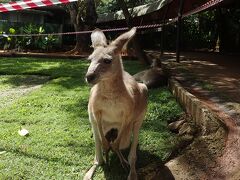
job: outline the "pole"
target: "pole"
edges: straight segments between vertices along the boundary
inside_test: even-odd
[[[164,46],[165,32],[165,28],[166,18],[168,13],[169,7],[169,3],[166,8],[166,10],[164,14],[163,23],[162,29],[161,32],[161,47],[160,56],[162,57],[164,53]]]
[[[182,16],[183,6],[184,0],[179,0],[179,7],[178,11],[177,26],[177,33],[176,48],[176,62],[178,62],[179,64],[180,60],[180,47],[181,41],[180,43],[181,37],[181,32]]]

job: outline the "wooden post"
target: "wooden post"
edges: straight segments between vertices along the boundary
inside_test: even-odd
[[[182,16],[183,6],[184,0],[179,0],[179,7],[178,11],[177,24],[177,33],[176,48],[176,61],[179,62],[180,62],[180,48],[181,32],[181,26]]]
[[[161,31],[161,43],[160,46],[161,44],[160,56],[162,57],[164,53],[164,46],[165,32],[165,28],[166,18],[168,13],[169,7],[169,3],[166,8],[166,10],[164,14],[163,22],[163,26],[160,28],[162,28]]]

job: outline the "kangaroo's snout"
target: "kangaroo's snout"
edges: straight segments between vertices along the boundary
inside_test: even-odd
[[[96,75],[93,73],[88,74],[88,72],[85,77],[87,82],[87,83],[91,84],[92,83],[96,80]]]

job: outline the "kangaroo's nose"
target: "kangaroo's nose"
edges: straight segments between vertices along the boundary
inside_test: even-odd
[[[91,74],[87,74],[86,77],[86,79],[87,83],[91,83],[92,82],[96,79],[96,75],[92,73]]]

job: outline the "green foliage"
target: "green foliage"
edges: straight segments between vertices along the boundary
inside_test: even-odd
[[[238,52],[240,47],[240,11],[238,6],[233,8],[220,8],[204,12],[194,15],[188,17],[184,19],[183,32],[183,41],[182,46],[187,49],[200,48],[207,48],[211,50],[214,50],[219,48],[222,52],[226,51],[231,52]]]
[[[9,31],[10,34],[15,34],[15,32],[16,32],[14,28],[10,28]]]
[[[191,48],[193,47],[197,49],[198,48],[203,48],[214,49],[215,47],[218,35],[216,29],[216,25],[215,12],[213,11],[207,11],[205,12],[187,17],[183,22],[183,42],[182,44],[183,48]]]
[[[236,2],[236,7],[234,7],[227,9],[221,9],[221,11],[218,11],[218,22],[220,31],[219,34],[219,40],[220,42],[219,46],[220,51],[225,52],[237,52],[238,54],[240,47],[240,4],[238,1],[238,6]]]
[[[51,50],[52,49],[58,44],[59,38],[53,35],[49,35],[45,37],[43,41],[43,44],[42,49],[46,50],[47,51]]]
[[[40,50],[49,51],[54,49],[58,46],[59,42],[59,38],[55,36],[51,35],[41,36],[30,36],[30,34],[42,34],[46,33],[46,29],[41,25],[30,24],[26,24],[26,25],[17,26],[13,28],[14,27],[10,27],[7,31],[4,29],[8,28],[8,26],[2,25],[0,30],[0,34],[5,35],[3,34],[8,34],[11,36],[2,36],[2,38],[0,44],[0,48],[7,50],[16,49],[19,51],[30,50],[35,50],[42,51]],[[14,35],[15,34],[24,34],[27,36],[20,36],[16,37],[10,35]]]
[[[0,108],[0,153],[0,179],[82,179],[84,174],[93,162],[94,156],[94,141],[91,137],[91,128],[88,119],[87,106],[90,87],[84,82],[84,75],[87,69],[88,63],[82,60],[74,60],[26,58],[0,58],[0,74],[9,74],[6,76],[0,76],[0,86],[1,92],[13,91],[23,86],[28,87],[34,84],[40,84],[38,80],[31,80],[30,75],[36,74],[41,76],[46,75],[52,78],[40,88],[29,93],[18,96],[7,106]],[[173,145],[172,141],[175,137],[166,129],[167,120],[174,118],[179,115],[182,111],[169,91],[165,88],[161,88],[149,91],[149,103],[147,116],[140,133],[140,146],[138,152],[137,168],[141,168],[153,163],[161,163],[162,159],[167,156],[169,151]],[[110,156],[111,170],[106,170],[105,167],[99,168],[94,179],[126,179],[127,174],[122,168],[116,155],[112,154]],[[144,68],[135,61],[124,62],[127,69],[134,73]],[[17,132],[21,126],[28,129],[31,134],[27,137],[20,137]]]
[[[10,35],[14,35],[16,32],[16,30],[14,28],[10,27],[7,32],[1,31],[0,32],[1,36],[2,34],[2,38],[0,44],[1,45],[2,45],[4,50],[9,49],[15,48],[16,46],[17,39],[15,37],[7,36],[6,37],[6,33]]]
[[[44,30],[43,26],[39,26],[31,24],[30,24],[21,28],[21,32],[22,32],[27,35],[23,37],[19,40],[19,44],[24,50],[24,48],[32,50],[38,49],[41,50],[48,50],[53,48],[54,44],[56,44],[57,40],[57,38],[52,36],[53,35],[43,36],[28,36],[28,34],[40,34],[38,35],[45,33],[45,28]]]

